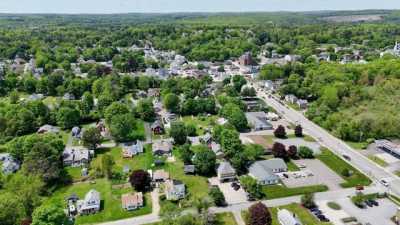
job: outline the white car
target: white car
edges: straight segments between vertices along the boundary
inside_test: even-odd
[[[388,187],[389,185],[389,184],[385,179],[381,179],[380,181],[383,186]]]

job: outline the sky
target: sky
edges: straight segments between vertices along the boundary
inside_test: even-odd
[[[171,12],[226,12],[261,11],[304,11],[327,10],[348,10],[371,9],[400,9],[400,0],[0,0],[0,13],[67,13],[71,14],[82,13],[119,13],[142,12],[140,13],[151,12],[164,13]]]

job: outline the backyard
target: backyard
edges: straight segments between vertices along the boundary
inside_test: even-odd
[[[152,210],[150,194],[145,194],[145,206],[141,209],[129,212],[122,209],[121,204],[121,195],[125,193],[133,192],[133,189],[130,187],[118,187],[112,186],[111,182],[105,179],[96,179],[98,180],[83,183],[79,183],[72,185],[64,187],[56,191],[50,198],[45,201],[45,204],[56,204],[61,205],[66,207],[66,203],[65,198],[69,196],[74,193],[81,199],[83,199],[86,193],[93,189],[97,190],[101,196],[101,211],[96,214],[85,216],[78,216],[74,224],[89,224],[110,221],[132,217],[146,214],[150,214]]]

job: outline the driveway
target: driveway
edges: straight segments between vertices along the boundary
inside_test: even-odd
[[[317,185],[322,184],[328,186],[329,190],[333,191],[341,189],[340,183],[345,182],[342,178],[320,161],[316,159],[309,159],[305,160],[294,160],[293,162],[300,167],[301,164],[307,167],[298,172],[288,172],[289,178],[283,178],[282,180],[286,186],[291,187],[299,187],[304,186]],[[300,175],[296,179],[296,174]]]
[[[232,205],[237,204],[249,202],[247,200],[247,193],[243,190],[242,186],[239,190],[235,191],[231,186],[232,182],[227,182],[221,183],[217,177],[212,177],[214,178],[210,178],[209,181],[211,185],[217,185],[221,191],[224,195],[225,198],[228,205]]]

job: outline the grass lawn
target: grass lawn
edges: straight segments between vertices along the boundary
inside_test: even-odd
[[[358,185],[369,186],[367,185],[371,184],[371,180],[346,162],[327,149],[325,148],[321,148],[321,154],[317,156],[316,157],[345,180],[346,182],[339,184],[343,187],[346,188],[350,187],[354,187]],[[342,175],[342,170],[347,169],[353,172],[352,176],[347,177]]]
[[[217,219],[216,225],[237,225],[237,224],[232,213],[218,213],[220,214],[216,214],[216,221]]]
[[[175,157],[176,161],[172,163],[167,163],[164,167],[165,170],[170,173],[171,178],[175,179],[180,180],[186,185],[188,195],[188,200],[201,199],[208,196],[209,189],[208,186],[208,182],[206,177],[195,175],[188,175],[184,174],[183,167],[184,165],[182,161],[175,155]]]
[[[198,135],[202,135],[204,134],[206,129],[210,126],[213,126],[213,123],[214,125],[217,118],[216,116],[184,116],[186,117],[182,117],[183,122],[185,122],[185,124],[192,124],[196,126],[196,131]]]
[[[151,213],[152,210],[150,194],[145,194],[145,207],[138,210],[129,212],[122,209],[121,204],[120,198],[122,194],[132,192],[133,190],[132,188],[128,188],[116,189],[112,188],[111,182],[105,179],[98,179],[95,184],[87,183],[83,183],[75,184],[70,186],[64,187],[56,191],[50,198],[45,201],[45,204],[60,204],[66,206],[65,198],[74,193],[78,195],[81,200],[89,190],[94,189],[100,192],[101,196],[102,204],[102,208],[100,212],[96,214],[85,216],[78,216],[76,220],[75,224],[92,224],[101,222],[110,221],[132,217]]]
[[[107,154],[111,155],[115,161],[114,168],[113,168],[115,171],[122,172],[125,165],[129,166],[132,170],[136,170],[140,169],[147,170],[152,168],[153,161],[153,157],[150,145],[146,145],[144,149],[144,153],[137,155],[132,158],[123,158],[122,155],[122,148],[120,147],[116,147],[108,149],[101,149],[94,160],[92,161],[92,165],[100,165],[101,161],[102,155]]]
[[[264,135],[265,141],[266,139],[267,144],[272,146],[274,143],[276,138],[274,137],[276,136],[270,135],[266,135],[265,137]]]
[[[295,171],[300,171],[300,168],[292,161],[290,161],[286,163],[288,168],[288,171],[294,172]]]
[[[321,222],[306,209],[300,205],[295,203],[293,203],[288,205],[282,206],[280,206],[279,209],[286,209],[295,214],[304,225],[327,225],[332,223],[322,222]],[[279,220],[278,222],[277,216],[278,208],[270,208],[270,211],[272,215],[272,225],[280,225]]]
[[[306,135],[304,135],[303,139],[308,142],[317,142],[313,137]]]
[[[367,148],[368,147],[368,143],[366,142],[356,142],[346,141],[347,146],[348,145],[354,149],[359,150],[363,150]]]
[[[323,192],[328,190],[328,187],[324,185],[317,185],[301,187],[293,188],[289,188],[283,185],[266,185],[268,186],[263,186],[263,192],[265,195],[267,200],[268,199],[272,199],[286,197],[305,194],[308,193]]]
[[[73,181],[78,181],[82,178],[81,174],[82,168],[80,167],[66,167],[65,169],[67,172],[71,177]]]
[[[217,214],[216,215],[216,220],[215,225],[237,225],[237,224],[232,213],[219,213]],[[163,223],[159,222],[158,223],[154,223],[146,224],[147,225],[160,225]]]
[[[388,163],[387,163],[383,160],[380,158],[373,155],[369,155],[368,158],[377,164],[383,167],[387,167],[388,165]]]
[[[145,133],[144,122],[140,120],[139,119],[136,125],[136,129],[133,131],[135,139],[144,140],[145,138]]]

